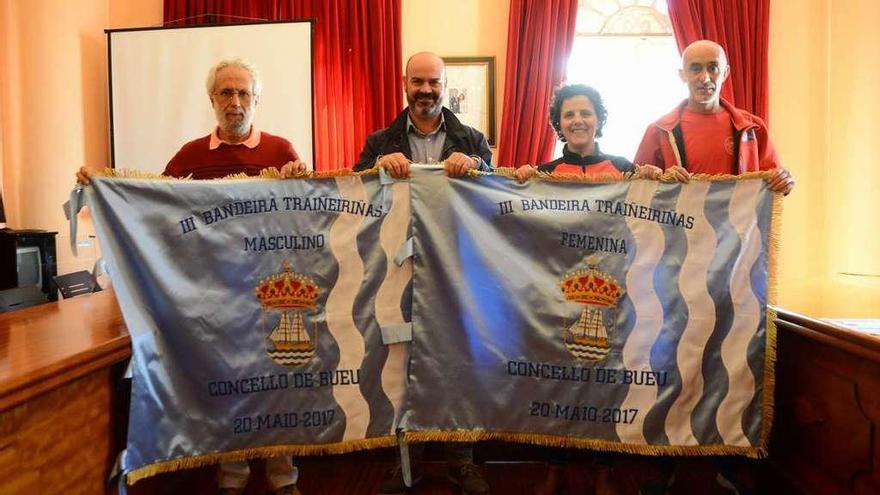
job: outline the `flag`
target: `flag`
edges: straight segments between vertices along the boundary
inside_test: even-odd
[[[402,411],[406,357],[404,344],[384,345],[381,332],[407,329],[411,264],[393,262],[408,232],[410,203],[408,184],[380,184],[378,176],[345,175],[307,180],[234,179],[209,181],[96,177],[86,193],[120,306],[132,340],[132,389],[128,441],[122,464],[129,483],[156,473],[225,461],[285,454],[335,453],[394,444],[395,419]]]
[[[765,455],[772,415],[775,333],[771,308],[780,197],[768,191],[763,174],[693,180],[687,185],[628,179],[617,183],[541,177],[522,184],[500,173],[448,179],[439,167],[414,167],[412,180],[395,181],[375,175],[344,174],[313,179],[279,180],[257,178],[205,181],[97,176],[86,192],[133,347],[133,380],[128,446],[121,462],[130,482],[161,472],[232,460],[288,454],[336,453],[393,445],[400,430],[408,441],[472,441],[494,439],[647,454],[735,454],[755,457]]]
[[[410,441],[469,441],[495,439],[646,454],[735,454],[758,456],[765,454],[772,415],[774,333],[770,302],[774,228],[780,198],[768,191],[762,175],[694,181],[684,184],[639,180],[606,183],[574,180],[532,180],[525,184],[497,175],[448,180],[440,170],[417,171],[412,182],[414,258],[412,355],[407,408],[401,425]]]

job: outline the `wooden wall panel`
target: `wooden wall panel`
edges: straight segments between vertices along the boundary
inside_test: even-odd
[[[116,375],[113,368],[105,367],[19,405],[0,413],[0,494],[40,494],[91,495],[105,493],[107,486],[106,480],[116,456],[114,391]]]
[[[834,495],[839,494],[880,494],[880,367],[880,339],[839,328],[791,313],[780,312],[777,373],[777,392],[775,420],[770,452],[770,459],[777,477],[797,493]]]

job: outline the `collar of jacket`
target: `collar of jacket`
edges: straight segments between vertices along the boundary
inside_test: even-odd
[[[564,145],[563,150],[563,154],[561,163],[564,163],[574,165],[579,165],[583,167],[601,162],[608,158],[600,152],[599,143],[595,143],[595,152],[593,155],[583,156],[570,150],[567,144]]]
[[[722,98],[720,102],[721,107],[730,114],[734,126],[738,133],[746,129],[757,127],[757,124],[753,121],[742,111],[738,109]],[[680,124],[682,114],[687,105],[688,101],[686,98],[681,104],[657,121],[654,125],[667,132],[672,132],[674,128]]]
[[[447,107],[442,107],[443,117],[445,121],[446,129],[446,143],[444,146],[444,156],[450,150],[457,150],[468,149],[464,145],[467,141],[467,134],[464,126],[456,116]],[[403,141],[406,136],[407,128],[407,116],[410,108],[406,107],[398,116],[394,121],[389,128],[392,134],[394,143]],[[409,150],[408,142],[404,149]]]

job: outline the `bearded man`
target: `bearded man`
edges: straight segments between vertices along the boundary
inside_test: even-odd
[[[446,78],[445,64],[440,56],[429,52],[422,52],[414,55],[407,61],[404,82],[408,108],[404,109],[388,128],[377,131],[368,137],[354,170],[358,171],[367,170],[377,166],[384,169],[394,178],[405,178],[409,176],[411,163],[443,163],[447,177],[461,177],[471,169],[491,171],[491,153],[485,136],[478,131],[461,123],[451,110],[442,107]],[[447,461],[448,477],[465,495],[488,495],[489,487],[478,468],[474,464],[471,444],[443,443],[442,448]],[[385,495],[405,493],[410,488],[405,482],[399,461],[386,476],[378,491]],[[410,457],[412,461],[412,485],[421,480],[421,462],[424,455],[424,444],[410,445]]]
[[[461,123],[451,110],[443,107],[443,95],[446,84],[446,70],[442,58],[431,52],[422,52],[414,55],[407,61],[404,82],[408,108],[404,109],[388,128],[377,131],[368,137],[354,170],[361,171],[377,166],[387,170],[393,178],[404,178],[409,176],[411,163],[443,163],[448,177],[461,177],[471,168],[491,172],[491,153],[485,136],[475,129]]]
[[[174,177],[183,177],[191,175],[194,179],[216,178],[239,173],[258,175],[262,169],[273,167],[281,169],[286,164],[293,162],[297,171],[305,170],[290,142],[285,139],[257,129],[253,123],[262,88],[262,84],[256,69],[246,61],[237,59],[221,61],[210,70],[205,85],[215,114],[217,125],[211,134],[184,144],[167,165],[163,174]]]
[[[259,175],[262,169],[279,168],[282,177],[292,177],[305,172],[306,166],[299,158],[291,143],[285,139],[257,129],[253,124],[262,89],[262,83],[257,70],[252,64],[241,59],[220,61],[210,69],[206,81],[207,94],[215,114],[217,125],[211,134],[184,144],[166,165],[163,175],[180,178],[190,176],[194,179],[214,179],[234,174]],[[96,167],[84,166],[76,174],[78,183],[89,184],[90,176],[98,172]]]

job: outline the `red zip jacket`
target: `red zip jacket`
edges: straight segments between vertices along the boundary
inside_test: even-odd
[[[723,109],[731,115],[735,133],[734,137],[736,161],[735,165],[739,174],[777,168],[781,166],[777,155],[769,137],[766,125],[760,118],[746,111],[736,108],[722,99],[720,103]],[[680,123],[681,115],[687,104],[687,99],[671,112],[649,126],[646,131],[635,157],[634,164],[651,164],[664,169],[678,165],[688,169]]]

